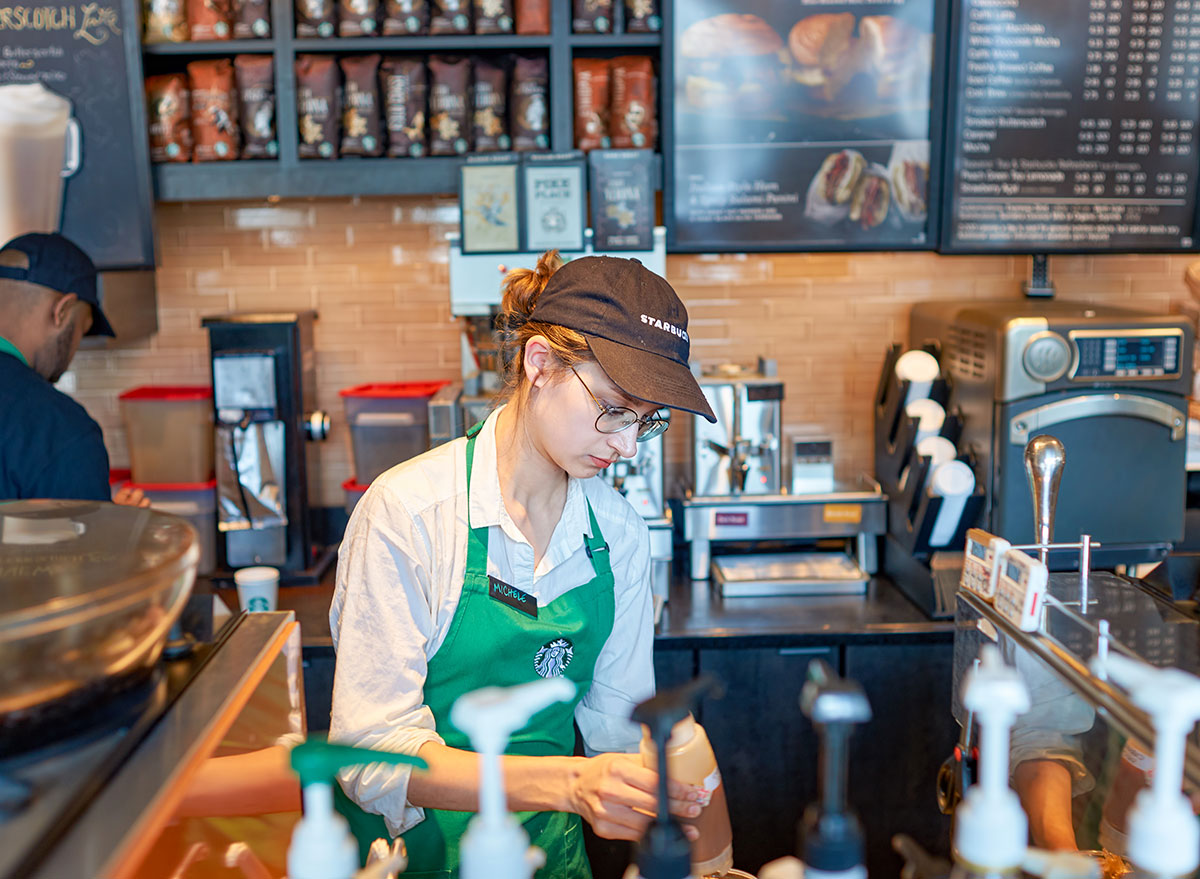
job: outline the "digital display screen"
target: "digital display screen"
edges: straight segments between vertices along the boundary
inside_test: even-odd
[[[1023,571],[1020,565],[1014,562],[1009,562],[1006,566],[1006,576],[1015,582],[1020,583],[1023,575]]]
[[[1178,375],[1180,367],[1180,340],[1178,335],[1112,335],[1100,336],[1073,337],[1079,349],[1079,364],[1075,374],[1075,378],[1153,378]]]
[[[987,556],[987,552],[985,547],[977,541],[972,540],[968,542],[968,547],[971,555],[978,559],[986,561]]]

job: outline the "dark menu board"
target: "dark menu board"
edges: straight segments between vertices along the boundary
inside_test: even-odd
[[[1028,252],[1108,250],[1137,251],[1192,248],[1195,221],[1196,131],[1200,116],[1200,1],[1182,0],[966,0],[956,3],[946,168],[943,250],[963,252],[1006,251]]]
[[[140,56],[140,38],[134,3],[129,0],[71,3],[24,0],[20,6],[0,1],[0,85],[39,81],[47,88],[69,99],[80,130],[80,164],[77,172],[65,181],[62,233],[79,245],[101,269],[142,267],[154,265],[152,197],[140,69],[130,70]]]
[[[807,250],[927,248],[930,152],[930,112],[934,46],[934,0],[899,0],[852,2],[753,0],[675,0],[671,17],[672,112],[667,133],[666,201],[669,249],[680,251],[721,250]]]

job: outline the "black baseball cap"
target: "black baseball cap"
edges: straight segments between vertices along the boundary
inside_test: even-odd
[[[577,331],[586,337],[595,358],[614,383],[629,396],[660,406],[692,412],[715,424],[717,420],[689,367],[690,344],[685,307],[667,281],[644,266],[639,260],[604,256],[590,256],[574,259],[559,268],[549,279],[528,319],[555,324]]]
[[[28,262],[28,267],[6,266],[0,265],[0,278],[8,278],[40,285],[63,294],[73,294],[91,306],[93,321],[87,335],[116,336],[101,308],[96,267],[86,253],[65,237],[56,233],[27,233],[11,240],[0,249],[0,253],[16,250],[24,254]]]

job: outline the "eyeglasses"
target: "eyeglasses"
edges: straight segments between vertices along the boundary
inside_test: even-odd
[[[662,434],[669,427],[669,421],[656,413],[643,417],[638,416],[636,412],[630,408],[608,406],[600,402],[572,366],[571,369],[601,411],[595,422],[596,430],[602,433],[611,434],[617,433],[635,424],[638,425],[636,439],[639,442],[647,441]]]

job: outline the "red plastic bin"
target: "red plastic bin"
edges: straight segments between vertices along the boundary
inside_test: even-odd
[[[135,483],[168,484],[207,482],[212,476],[214,465],[214,442],[212,389],[206,386],[141,386],[122,393],[119,398],[129,451],[132,479]]]
[[[370,383],[341,390],[346,419],[350,427],[355,478],[365,486],[392,466],[422,453],[429,448],[428,401],[450,381],[421,382]]]

